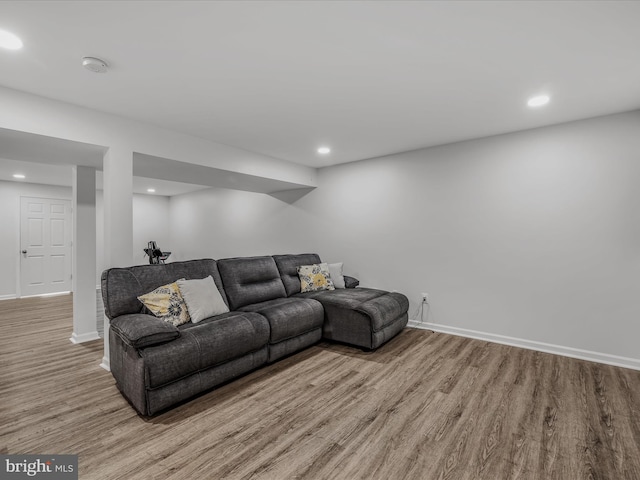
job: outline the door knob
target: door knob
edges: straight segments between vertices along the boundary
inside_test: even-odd
[[[27,250],[22,250],[22,254],[26,254],[25,255],[27,254]]]

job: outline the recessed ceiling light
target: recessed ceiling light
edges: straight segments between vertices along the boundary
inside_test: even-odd
[[[545,105],[550,101],[550,97],[546,95],[538,95],[540,96],[535,96],[530,98],[526,104],[530,107],[539,107]]]
[[[24,179],[26,178],[24,174],[13,174],[13,177],[17,179]]]
[[[331,152],[331,149],[328,147],[321,147],[317,149],[317,152],[321,154],[327,154]]]
[[[156,190],[153,188],[148,188],[147,191],[149,193],[155,193]]]
[[[14,34],[5,30],[0,30],[0,47],[7,49],[13,50],[17,50],[22,48],[23,44],[20,38]]]

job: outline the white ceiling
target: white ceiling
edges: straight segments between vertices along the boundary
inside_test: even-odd
[[[0,50],[0,85],[120,115],[302,164],[318,167],[446,143],[640,108],[640,27],[640,2],[596,1],[498,2],[478,1],[346,1],[142,2],[4,1],[0,3],[0,26],[22,37],[25,47],[17,52]],[[80,67],[81,56],[100,56],[112,66],[108,74],[93,74]],[[525,107],[526,98],[543,91],[553,98],[547,107],[535,110]],[[325,158],[314,152],[319,145],[330,145],[334,151]]]

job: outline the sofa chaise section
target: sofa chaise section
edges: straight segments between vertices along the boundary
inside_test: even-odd
[[[321,303],[324,311],[323,338],[369,349],[377,348],[398,334],[407,325],[409,303],[406,296],[397,292],[390,292],[367,288],[350,288],[301,293],[301,288],[297,270],[299,266],[322,262],[317,254],[301,254],[299,255],[279,255],[273,256],[288,294],[292,298],[312,299]],[[347,285],[355,283],[351,280]]]
[[[314,299],[321,303],[324,309],[325,319],[323,326],[323,338],[353,345],[368,349],[376,349],[399,333],[408,324],[408,300],[403,294],[366,288],[300,293],[296,296]]]

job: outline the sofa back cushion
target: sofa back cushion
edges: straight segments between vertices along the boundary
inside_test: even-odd
[[[284,255],[274,255],[273,257],[278,268],[281,277],[285,287],[287,296],[290,296],[301,292],[301,284],[297,269],[300,266],[317,264],[321,263],[319,255],[312,253],[308,253],[306,254]]]
[[[244,306],[269,300],[286,297],[286,291],[281,279],[277,266],[273,258],[269,256],[251,257],[222,259],[218,261],[218,267],[231,310],[236,310]]]
[[[103,271],[101,279],[101,287],[105,313],[110,320],[121,315],[138,313],[142,312],[143,304],[136,298],[150,292],[161,286],[174,282],[179,279],[200,279],[211,275],[224,301],[228,306],[228,301],[225,294],[216,261],[212,259],[195,260],[163,264],[145,265],[122,268],[113,268]]]

